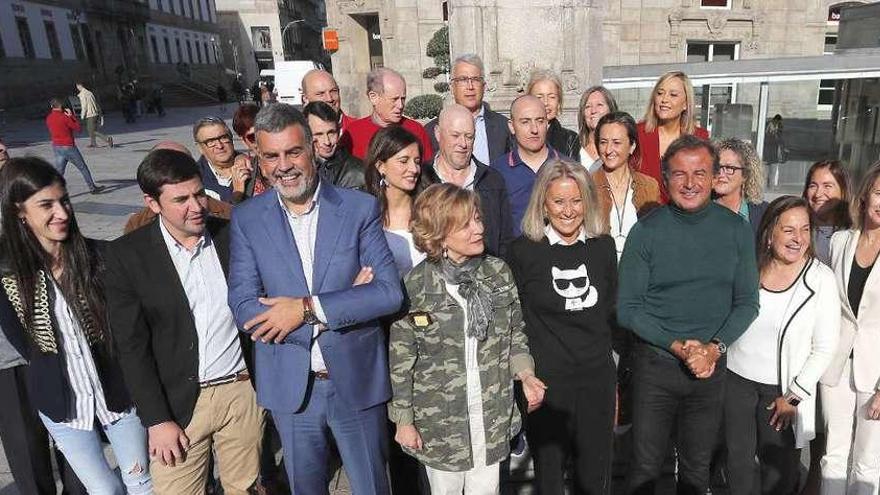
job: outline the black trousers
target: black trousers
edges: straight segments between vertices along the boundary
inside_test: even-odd
[[[799,450],[795,448],[794,432],[791,426],[778,432],[768,423],[773,412],[766,407],[781,395],[780,386],[757,383],[730,371],[727,377],[724,406],[725,416],[725,429],[730,495],[764,494],[769,495],[789,495],[796,489],[799,465]]]
[[[675,434],[674,442],[679,462],[676,494],[684,495],[704,495],[709,485],[709,467],[721,420],[726,370],[724,357],[718,361],[714,374],[709,379],[696,379],[681,360],[661,354],[645,344],[639,344],[635,351],[633,410],[633,457],[629,477],[629,494],[653,494],[665,460],[669,452],[668,446],[673,430]]]
[[[31,405],[25,385],[25,366],[17,366],[0,371],[0,437],[18,492],[22,495],[55,495],[57,492],[52,469],[49,437],[36,411]],[[62,476],[65,494],[74,495],[86,495],[86,491],[57,448],[55,453]]]
[[[615,370],[610,358],[607,366],[602,367],[575,386],[545,381],[548,387],[542,407],[527,416],[527,438],[534,458],[535,484],[539,495],[556,495],[565,493],[565,471],[570,461],[573,467],[573,495],[605,495],[611,493],[611,466],[613,451],[613,431],[615,400]]]

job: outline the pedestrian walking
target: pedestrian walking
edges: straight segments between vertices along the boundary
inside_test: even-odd
[[[72,110],[63,108],[63,103],[61,99],[56,97],[50,101],[51,110],[46,119],[46,124],[51,138],[55,159],[55,168],[63,176],[68,162],[72,162],[82,174],[91,194],[98,194],[104,190],[104,186],[98,186],[93,179],[90,171],[75,143],[74,132],[79,132],[81,128],[80,124]]]
[[[221,105],[221,110],[225,112],[228,95],[226,88],[222,84],[218,84],[216,88],[216,94],[217,98]]]
[[[96,147],[96,138],[100,138],[106,142],[108,147],[113,147],[113,137],[99,132],[98,128],[103,126],[103,113],[95,98],[94,94],[83,85],[82,82],[77,82],[76,86],[81,107],[80,118],[86,125],[90,140],[88,147],[92,148]]]

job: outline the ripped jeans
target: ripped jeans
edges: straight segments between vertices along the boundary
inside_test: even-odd
[[[104,454],[101,439],[97,430],[81,430],[72,428],[62,423],[55,423],[40,412],[40,417],[51,436],[90,495],[152,495],[153,489],[149,466],[147,433],[133,409],[115,422],[102,427],[111,445],[119,467],[122,479],[110,467]]]

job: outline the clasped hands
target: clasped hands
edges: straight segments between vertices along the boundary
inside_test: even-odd
[[[280,296],[281,297],[262,297],[257,300],[269,308],[248,321],[244,325],[244,330],[249,331],[253,330],[250,338],[254,341],[259,340],[264,343],[282,343],[286,336],[302,325],[304,317],[304,298]],[[370,283],[374,277],[372,268],[368,266],[362,268],[351,285],[356,286]]]
[[[684,362],[695,377],[699,379],[706,379],[711,377],[714,373],[716,362],[720,358],[721,354],[716,343],[708,343],[704,344],[697,340],[693,339],[689,339],[684,341],[677,340],[673,342],[670,348],[673,354]]]

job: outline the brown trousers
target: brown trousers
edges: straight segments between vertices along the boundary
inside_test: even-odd
[[[246,380],[202,389],[196,404],[191,422],[184,430],[191,443],[183,463],[177,463],[175,467],[166,466],[159,462],[150,462],[155,495],[203,495],[205,491],[209,456],[213,447],[219,469],[220,480],[226,495],[247,495],[249,488],[258,480],[263,426],[265,421],[264,410],[256,403],[256,395],[250,381]]]

